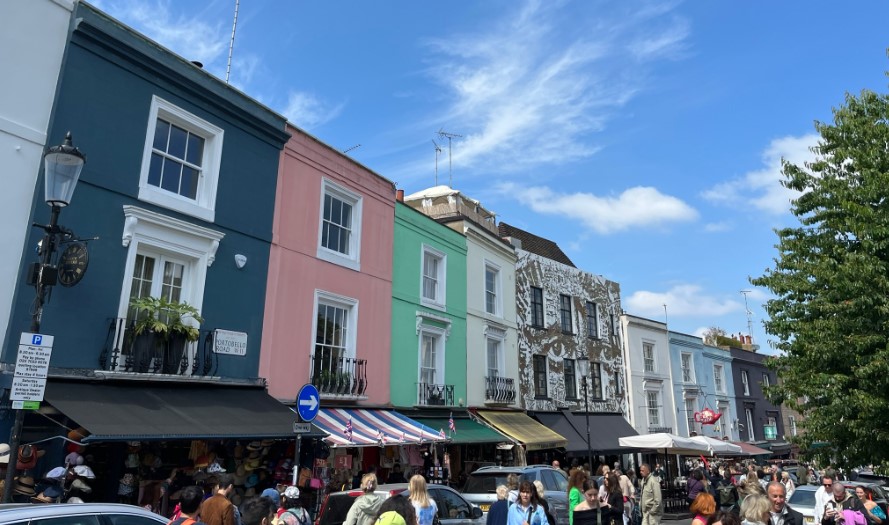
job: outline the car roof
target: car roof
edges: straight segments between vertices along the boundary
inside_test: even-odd
[[[386,484],[378,485],[374,493],[377,494],[388,496],[393,492],[405,491],[409,490],[409,483],[394,483],[392,484]],[[363,494],[362,489],[351,489],[348,490],[331,493],[330,496],[352,495],[356,496]],[[435,484],[429,484],[426,488],[440,488],[451,491],[458,492],[453,489],[445,485]]]
[[[126,514],[143,516],[153,518],[160,522],[167,522],[167,519],[140,507],[125,504],[73,503],[62,503],[58,504],[39,505],[31,504],[8,504],[0,505],[0,521],[9,521],[21,519],[28,519],[70,515],[93,514]]]
[[[490,472],[522,472],[530,470],[543,469],[557,470],[550,465],[541,464],[537,465],[515,466],[482,466],[470,474]]]

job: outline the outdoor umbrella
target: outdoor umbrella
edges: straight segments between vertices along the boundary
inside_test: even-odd
[[[660,451],[666,454],[693,455],[710,454],[710,447],[706,444],[687,438],[667,433],[655,433],[651,434],[623,437],[619,438],[619,445],[626,448],[645,449],[651,449]]]
[[[693,436],[688,439],[704,444],[708,447],[710,455],[735,455],[741,453],[742,451],[741,447],[729,442],[705,436]]]

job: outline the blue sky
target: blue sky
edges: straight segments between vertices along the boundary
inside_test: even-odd
[[[457,0],[452,2],[327,0],[241,0],[232,64],[231,83],[337,149],[393,181],[408,194],[435,185],[435,139],[444,149],[438,160],[438,180],[478,199],[506,222],[557,242],[579,267],[621,283],[624,308],[631,314],[664,321],[666,312],[671,329],[692,334],[714,325],[733,333],[748,331],[742,290],[747,290],[755,340],[770,352],[762,323],[767,292],[750,286],[748,276],[759,276],[777,254],[773,228],[796,223],[788,208],[793,194],[779,185],[781,157],[798,164],[812,158],[808,148],[817,142],[812,121],[827,121],[846,94],[866,89],[886,92],[889,3],[873,0],[844,3],[832,1],[740,2],[714,1],[548,1]],[[225,79],[235,0],[100,0],[95,5],[186,58],[202,61],[209,72]],[[463,136],[452,141],[453,170],[449,176],[447,143],[435,134],[440,130]]]

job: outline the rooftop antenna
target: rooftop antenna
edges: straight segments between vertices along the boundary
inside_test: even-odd
[[[452,182],[452,153],[451,142],[453,138],[462,138],[463,136],[458,134],[446,132],[441,127],[437,134],[443,138],[447,138],[448,142],[449,154],[449,187],[453,187]]]
[[[749,308],[748,303],[748,299],[747,295],[752,292],[749,290],[742,290],[738,293],[740,293],[744,296],[745,304],[745,308],[747,319],[748,331],[748,335],[752,336],[752,312]]]
[[[235,7],[233,25],[229,49],[225,81],[227,85],[229,83],[231,68],[233,49],[234,42],[235,38],[236,28],[238,16],[239,6],[239,0],[235,0]]]
[[[438,160],[440,153],[441,155],[442,149],[434,139],[432,141],[434,145],[435,151],[435,186],[439,185],[438,184]]]
[[[344,150],[341,152],[345,154],[362,146],[360,145],[362,144],[357,144]]]

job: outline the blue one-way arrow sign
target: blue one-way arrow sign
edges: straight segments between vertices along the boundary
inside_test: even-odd
[[[304,384],[301,388],[298,394],[296,402],[297,407],[297,411],[301,419],[306,422],[310,422],[314,420],[318,413],[320,406],[320,396],[316,387],[311,384]]]

